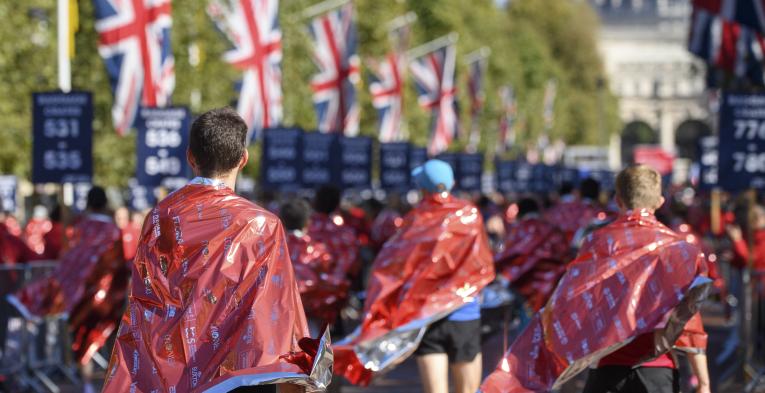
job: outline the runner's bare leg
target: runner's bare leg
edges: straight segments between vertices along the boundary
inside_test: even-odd
[[[450,366],[454,382],[454,393],[473,393],[477,391],[481,382],[482,356],[479,352],[471,362],[464,362],[454,363]]]
[[[444,353],[437,353],[418,356],[417,363],[421,379],[425,393],[448,393],[448,356]]]

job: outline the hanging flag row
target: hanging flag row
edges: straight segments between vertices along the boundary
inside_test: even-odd
[[[732,0],[693,0],[693,9],[688,46],[690,52],[706,61],[712,70],[720,70],[742,82],[758,86],[765,86],[765,16],[765,1],[759,0],[736,1]],[[716,72],[711,72],[709,82],[711,86],[717,85]]]
[[[139,108],[169,107],[175,83],[174,66],[170,35],[172,25],[171,0],[138,0],[130,1],[95,0],[96,29],[99,35],[99,50],[108,72],[113,92],[112,120],[118,133],[123,134],[136,126]],[[373,105],[378,112],[380,142],[402,141],[408,138],[404,127],[403,86],[409,70],[412,75],[420,105],[431,114],[431,132],[428,153],[434,155],[446,150],[460,132],[456,98],[456,33],[446,36],[409,50],[411,26],[416,19],[415,13],[408,13],[388,23],[392,49],[384,58],[370,62],[371,80],[369,85]],[[266,129],[282,126],[283,117],[282,74],[282,34],[279,23],[279,0],[209,0],[207,12],[217,28],[229,41],[231,47],[222,58],[241,72],[237,109],[249,126],[250,138]],[[310,7],[303,12],[313,44],[313,57],[317,70],[311,80],[318,132],[358,135],[360,110],[357,96],[361,75],[353,3],[347,0],[329,0]],[[485,100],[483,80],[488,65],[488,50],[483,48],[466,56],[471,116],[468,151],[476,151],[480,135],[478,122]],[[503,100],[502,136],[497,146],[503,146],[512,141],[511,133],[515,104]],[[513,96],[504,88],[501,99],[512,100]]]

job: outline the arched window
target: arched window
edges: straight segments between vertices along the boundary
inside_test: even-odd
[[[696,162],[698,156],[698,144],[701,137],[713,135],[711,129],[705,122],[698,120],[686,120],[679,125],[675,133],[675,141],[677,153],[677,157],[682,158],[686,158]]]
[[[643,144],[657,144],[659,141],[657,132],[649,125],[645,122],[640,120],[627,123],[624,128],[621,135],[621,151],[622,161],[625,163],[631,163],[633,160],[633,154],[635,146]]]

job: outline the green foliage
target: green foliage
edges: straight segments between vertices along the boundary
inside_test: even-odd
[[[360,54],[363,64],[390,51],[386,22],[408,11],[417,12],[418,20],[413,29],[411,45],[415,46],[453,31],[458,33],[458,95],[463,129],[469,129],[465,65],[460,57],[483,46],[491,47],[492,53],[486,78],[486,106],[479,121],[482,131],[481,149],[492,152],[500,113],[497,90],[503,83],[512,85],[518,98],[518,144],[523,146],[534,141],[543,130],[542,118],[544,89],[548,80],[556,79],[558,88],[552,137],[571,143],[601,143],[599,127],[613,133],[620,127],[615,100],[607,88],[601,61],[596,50],[597,17],[585,2],[569,0],[515,0],[505,9],[497,8],[493,0],[355,0]],[[31,158],[31,92],[56,89],[55,2],[45,0],[9,1],[0,1],[0,15],[7,15],[0,27],[0,87],[3,92],[0,104],[4,141],[0,146],[0,171],[26,177],[30,175]],[[234,84],[240,74],[220,59],[229,44],[215,29],[205,11],[206,0],[173,0],[173,48],[176,66],[176,87],[172,103],[191,106],[194,112],[230,104],[236,100]],[[92,0],[78,0],[80,21],[72,67],[74,89],[94,91],[95,113],[94,129],[95,181],[105,185],[125,185],[135,168],[135,136],[120,137],[114,132],[110,114],[112,102],[108,78],[98,51]],[[283,36],[283,90],[285,123],[313,130],[315,123],[308,81],[316,70],[311,58],[311,43],[300,11],[317,0],[281,0],[281,24]],[[405,92],[406,127],[413,142],[424,145],[428,136],[429,115],[418,106],[412,82],[408,80]],[[377,121],[368,90],[367,75],[363,72],[359,90],[362,135],[375,135]],[[251,148],[251,163],[245,170],[251,175],[257,174],[259,151],[258,146]],[[199,48],[199,62],[193,65],[190,60],[191,47]],[[462,149],[465,139],[457,142],[453,148]]]

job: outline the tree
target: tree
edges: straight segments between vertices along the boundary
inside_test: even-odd
[[[512,84],[518,98],[518,113],[524,120],[518,136],[519,147],[535,141],[544,128],[542,117],[544,88],[548,80],[556,79],[558,88],[552,137],[561,137],[569,143],[599,143],[599,116],[603,112],[605,129],[615,132],[619,127],[615,98],[603,87],[604,71],[596,49],[597,17],[586,2],[567,0],[556,1],[514,0],[505,9],[492,0],[355,0],[361,62],[384,56],[390,49],[386,22],[408,11],[417,12],[418,20],[413,27],[412,47],[453,31],[459,33],[457,78],[462,128],[469,129],[464,54],[487,45],[492,51],[486,78],[486,105],[479,121],[482,131],[481,150],[493,150],[500,111],[496,89],[503,84]],[[28,178],[31,164],[31,92],[56,89],[55,1],[29,0],[24,2],[0,2],[0,14],[7,16],[0,28],[0,87],[4,92],[0,105],[6,143],[0,145],[0,171]],[[194,113],[234,103],[237,97],[233,86],[241,74],[220,58],[230,45],[216,30],[205,11],[206,2],[201,0],[174,0],[172,41],[176,67],[176,86],[172,104],[189,106]],[[95,108],[94,133],[95,182],[105,185],[125,186],[135,169],[135,139],[133,135],[122,137],[115,134],[111,119],[112,95],[106,71],[97,50],[98,37],[94,27],[92,0],[78,0],[80,21],[72,67],[74,89],[93,91]],[[316,0],[281,0],[280,19],[283,37],[283,71],[284,123],[312,130],[316,125],[308,80],[317,70],[311,59],[311,45],[302,11]],[[430,117],[426,111],[418,107],[413,85],[410,79],[405,84],[405,114],[411,141],[423,145],[428,141]],[[362,70],[359,98],[361,106],[361,134],[375,136],[377,121],[368,91],[367,76]],[[254,145],[246,172],[254,177],[258,173],[259,151]],[[458,140],[452,149],[461,149],[466,141]]]

